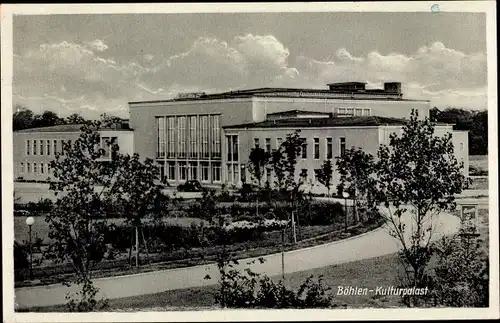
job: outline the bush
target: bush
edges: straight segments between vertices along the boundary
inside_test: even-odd
[[[29,269],[28,251],[26,246],[21,244],[17,242],[14,242],[14,265],[15,281],[21,281],[25,279],[26,274],[25,272],[28,267]]]

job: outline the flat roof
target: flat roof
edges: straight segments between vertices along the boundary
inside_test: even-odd
[[[320,127],[354,127],[373,126],[396,125],[402,125],[408,122],[410,120],[405,119],[371,116],[367,116],[363,117],[346,117],[324,118],[293,118],[266,120],[262,122],[235,125],[223,126],[224,129],[262,128],[304,128],[313,127],[311,128]],[[434,123],[437,125],[449,125],[442,123]]]
[[[67,124],[65,125],[59,125],[44,127],[31,128],[14,131],[16,133],[31,133],[44,132],[42,133],[51,132],[80,132],[83,125],[84,124]],[[99,130],[104,131],[133,131],[133,129],[109,128],[102,128]]]
[[[153,103],[179,102],[186,101],[203,101],[210,100],[233,99],[260,97],[277,97],[329,99],[370,100],[399,101],[430,102],[427,100],[403,99],[401,95],[386,91],[382,89],[368,89],[361,91],[357,90],[353,91],[346,89],[336,89],[332,90],[328,89],[284,88],[256,88],[252,89],[240,90],[209,94],[203,94],[193,97],[185,97],[161,100],[139,101],[132,101],[128,103],[131,105]]]

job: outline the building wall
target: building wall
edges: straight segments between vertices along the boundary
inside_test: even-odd
[[[307,183],[314,190],[321,189],[319,184],[314,177],[314,170],[320,168],[323,163],[327,158],[327,138],[332,138],[332,162],[335,171],[335,165],[336,157],[340,156],[340,137],[345,138],[345,148],[349,150],[352,146],[361,148],[371,154],[375,154],[378,146],[378,127],[349,128],[310,128],[302,129],[300,133],[300,138],[305,138],[307,145],[307,158],[305,159],[299,156],[296,168],[296,177],[297,179],[302,169],[306,169],[308,176]],[[225,135],[237,134],[239,139],[239,166],[244,165],[246,174],[245,175],[246,182],[251,182],[251,178],[248,169],[249,154],[251,150],[255,145],[255,139],[258,138],[260,147],[266,150],[266,138],[270,139],[271,145],[271,150],[278,148],[277,139],[280,138],[285,141],[287,134],[293,134],[296,129],[277,129],[268,128],[264,129],[228,130]],[[319,138],[319,158],[315,160],[314,151],[314,138]],[[232,182],[226,180],[226,183],[237,185],[243,183],[243,178],[239,178]],[[339,176],[336,172],[334,176],[332,189],[338,184]],[[275,180],[273,175],[271,182]],[[227,159],[225,167],[227,170]],[[264,183],[267,178],[263,178]]]
[[[385,101],[381,100],[354,100],[332,99],[293,98],[254,98],[254,103],[253,107],[254,111],[254,122],[265,121],[266,114],[286,111],[291,110],[302,110],[319,112],[336,113],[338,108],[370,109],[371,115],[376,116],[400,118],[408,118],[413,108],[419,110],[419,118],[422,119],[429,116],[430,106],[429,102],[425,101],[397,101],[389,100]]]
[[[459,163],[462,162],[464,167],[463,170],[465,176],[469,177],[469,158],[468,135],[469,135],[468,131],[456,131],[456,130],[452,132],[453,137],[452,138],[455,149],[455,155]]]
[[[220,164],[222,169],[221,179],[225,178],[224,170],[221,163],[225,156],[225,138],[222,126],[253,122],[252,109],[252,99],[247,99],[218,100],[204,101],[187,101],[134,104],[130,104],[130,125],[134,130],[134,151],[139,154],[142,158],[150,158],[155,159],[167,178],[170,178],[168,169],[171,164],[175,167],[174,179],[169,181],[171,184],[176,185],[185,181],[180,179],[181,165],[196,165],[197,172],[196,179],[201,180],[202,165],[208,162],[209,172],[209,180],[205,183],[218,183],[221,181],[214,181],[213,170]],[[218,115],[220,132],[221,156],[217,158],[211,158],[206,161],[198,157],[201,153],[201,147],[195,157],[188,156],[162,157],[158,156],[157,152],[158,148],[158,125],[156,119],[160,117],[177,116],[175,117],[188,116],[198,116],[197,120],[197,132],[200,132],[201,115]],[[189,123],[186,123],[186,129],[190,128]],[[191,176],[187,176],[186,179],[195,179]],[[168,128],[164,130],[168,133]],[[187,132],[187,136],[191,135]]]
[[[62,141],[76,141],[79,137],[79,132],[13,132],[14,180],[21,177],[25,180],[45,180],[52,175],[50,170],[48,164],[55,159],[54,146],[55,141],[57,152],[62,152]],[[133,154],[133,145],[134,135],[132,131],[101,131],[101,137],[117,137],[120,153]],[[33,141],[37,142],[36,146],[37,150],[36,155],[33,154]],[[43,149],[44,147],[43,156],[40,152],[40,141],[44,142]],[[31,145],[30,154],[27,154],[27,146],[28,139]],[[47,140],[50,144],[50,150],[47,150]],[[39,167],[43,164],[43,172]],[[36,164],[36,172],[33,166]]]

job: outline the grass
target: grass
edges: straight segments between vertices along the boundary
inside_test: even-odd
[[[402,273],[403,269],[396,253],[384,256],[378,257],[348,263],[289,274],[284,277],[287,288],[297,289],[306,278],[312,275],[316,277],[322,276],[324,284],[332,289],[335,304],[347,308],[390,308],[403,306],[398,296],[377,296],[372,294],[357,296],[336,296],[338,286],[354,286],[371,289],[379,286],[388,287],[398,284],[398,278]],[[175,290],[154,294],[136,296],[110,300],[110,307],[105,311],[151,311],[196,310],[219,309],[214,304],[213,294],[216,290],[217,285],[210,286]],[[482,251],[488,255],[489,245],[489,237],[488,222],[489,214],[488,207],[481,206],[478,212],[479,218],[478,224],[479,240]],[[64,305],[33,308],[22,310],[33,312],[56,312],[67,311]],[[279,276],[272,279],[279,280]],[[458,210],[454,213],[458,215]]]
[[[488,170],[488,155],[473,155],[469,156],[469,167],[470,173],[471,175],[478,174],[486,174],[487,176]]]
[[[94,278],[131,274],[199,265],[215,262],[219,246],[212,246],[203,248],[194,248],[190,250],[177,250],[167,253],[150,255],[151,264],[137,269],[129,265],[127,256],[123,254],[120,259],[101,261],[93,274]],[[334,232],[331,226],[303,227],[302,234],[303,241],[294,244],[290,243],[291,238],[286,235],[284,250],[286,251],[308,247],[361,234],[379,227],[383,222],[360,224],[350,227],[345,234],[338,224]],[[234,244],[228,247],[235,258],[240,259],[256,257],[279,252],[282,248],[281,231],[273,231],[265,233],[264,239],[260,240]],[[72,270],[70,264],[50,264],[42,267],[34,266],[33,271],[34,281],[16,281],[15,287],[43,285],[63,282],[71,276]]]
[[[391,286],[397,283],[396,278],[399,274],[401,269],[396,253],[386,256],[378,257],[349,263],[290,274],[285,276],[285,283],[287,287],[296,290],[305,279],[311,275],[318,276],[323,276],[324,284],[331,287],[335,295],[337,291],[337,286],[354,286],[372,288],[379,286]],[[150,311],[218,309],[214,304],[213,295],[218,285],[209,286],[169,291],[155,294],[136,296],[110,300],[109,307],[106,311]],[[334,296],[334,303],[338,305],[351,308],[362,307],[372,307],[376,308],[401,306],[398,296],[375,296],[369,294],[364,296]],[[65,304],[56,306],[32,308],[25,311],[36,312],[51,312],[66,311]],[[273,280],[280,280],[276,276]]]
[[[47,244],[50,242],[48,237],[49,227],[48,223],[45,220],[45,216],[34,216],[35,221],[32,227],[32,238],[34,242],[37,237],[43,239],[43,244]],[[26,224],[26,216],[15,216],[14,219],[14,239],[19,242],[28,241],[29,235],[28,228]],[[188,227],[194,222],[198,225],[201,222],[205,222],[206,225],[208,222],[198,218],[184,217],[179,217],[177,218],[173,217],[171,218],[164,218],[163,221],[168,224],[174,225],[178,225]],[[109,219],[109,224],[113,223],[117,225],[124,223],[124,219],[120,218],[113,219]]]

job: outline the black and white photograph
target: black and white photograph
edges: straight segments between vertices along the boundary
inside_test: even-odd
[[[498,206],[496,5],[494,1],[423,2],[126,4],[2,5],[2,226],[4,322],[44,322],[314,320],[498,318]]]

